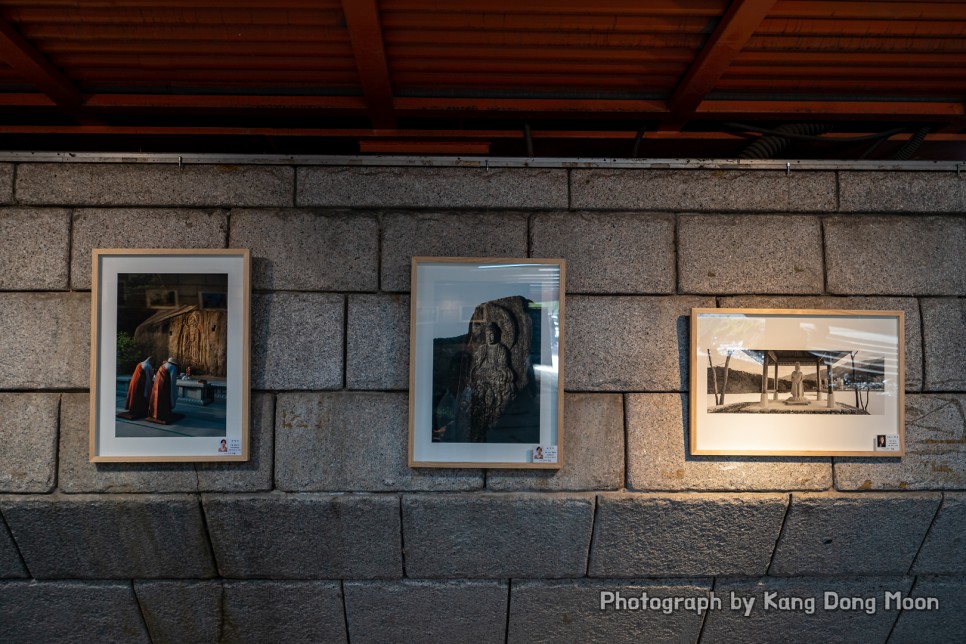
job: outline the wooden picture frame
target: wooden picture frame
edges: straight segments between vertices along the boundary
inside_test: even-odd
[[[895,457],[904,456],[904,312],[898,311],[753,309],[694,308],[690,319],[690,453],[696,455],[852,456]]]
[[[90,462],[248,461],[249,457],[250,341],[250,252],[246,249],[183,250],[177,249],[93,249],[92,258]],[[212,310],[201,305],[201,293],[226,293],[227,310]],[[157,308],[146,294],[174,291],[175,307]],[[118,292],[124,293],[124,306],[119,306]]]
[[[553,469],[562,467],[564,323],[566,263],[561,259],[414,257],[412,261],[409,403],[409,467],[536,468]]]

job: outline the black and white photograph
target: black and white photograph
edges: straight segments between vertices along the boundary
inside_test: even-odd
[[[884,357],[861,351],[804,351],[773,349],[742,349],[727,352],[723,362],[716,363],[708,348],[708,413],[826,414],[881,415],[884,411],[885,400],[884,391],[885,384]]]
[[[903,314],[895,311],[855,311],[724,309],[694,309],[691,318],[691,399],[690,446],[693,454],[882,455],[875,438],[887,434],[901,436],[903,421]]]
[[[93,371],[91,429],[91,459],[95,461],[124,460],[247,460],[248,382],[249,260],[247,251],[166,251],[94,249],[94,269],[92,351]]]
[[[437,463],[471,463],[475,466],[558,466],[555,462],[534,455],[539,445],[556,445],[560,417],[563,302],[562,298],[563,262],[556,260],[496,260],[441,258],[414,258],[413,266],[411,369],[411,464],[430,467]]]

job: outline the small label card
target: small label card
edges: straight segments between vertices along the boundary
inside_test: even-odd
[[[892,434],[888,435],[876,435],[875,451],[899,451],[900,447],[899,434]]]
[[[534,448],[533,457],[533,463],[557,463],[557,446],[553,445],[542,445]]]

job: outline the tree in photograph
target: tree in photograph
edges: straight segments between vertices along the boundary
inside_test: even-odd
[[[728,381],[730,359],[733,352],[729,350],[724,364],[723,371],[722,385],[719,392],[717,370],[714,365],[712,359],[710,350],[709,348],[708,355],[713,384],[713,391],[715,399],[715,405],[719,406],[724,404]]]

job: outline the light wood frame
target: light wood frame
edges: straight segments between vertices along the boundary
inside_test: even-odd
[[[560,259],[439,257],[413,257],[410,302],[409,423],[409,467],[559,469],[563,467],[564,387],[564,337],[566,262]],[[469,332],[469,323],[460,320],[464,306],[476,306],[500,297],[535,293],[541,290],[549,297],[540,301],[555,303],[556,321],[552,320],[550,309],[541,318],[541,336],[550,344],[549,355],[545,345],[540,352],[551,361],[533,372],[540,391],[538,398],[540,443],[436,442],[432,441],[434,428],[433,391],[434,331],[449,330],[453,337]],[[438,307],[428,308],[422,305],[436,301],[435,281],[445,271],[467,281],[456,291],[462,299],[448,299],[456,320],[444,315],[441,322]],[[549,445],[556,447],[556,462],[532,462],[536,447]],[[467,293],[474,281],[480,282],[477,297]],[[493,280],[485,279],[482,271],[493,273]],[[423,318],[432,326],[421,329]],[[505,280],[510,276],[523,281],[519,282]],[[557,335],[543,335],[555,328]],[[432,315],[420,316],[428,310]]]
[[[690,454],[695,455],[813,456],[847,456],[900,457],[904,455],[904,372],[905,366],[904,311],[785,309],[693,308],[691,312],[689,354],[690,382]],[[719,350],[728,348],[727,329],[722,334],[725,338],[702,338],[709,347],[699,346],[703,315],[708,321],[731,315],[735,320],[761,318],[766,326],[768,320],[782,320],[784,326],[794,326],[795,321],[831,319],[839,324],[832,332],[844,338],[850,335],[880,344],[883,366],[882,414],[841,415],[818,413],[725,413],[708,411],[708,358],[706,352],[711,344],[718,343]],[[735,348],[730,353],[759,354],[764,357],[760,404],[745,402],[750,406],[778,409],[777,370],[782,362],[777,353],[786,354],[790,360],[797,353],[818,352],[817,360],[825,364],[843,351],[835,351],[832,346],[743,346],[735,333]],[[819,436],[816,446],[805,449],[768,446],[782,441],[807,442],[806,433]],[[875,450],[876,436],[898,436],[898,450]],[[714,438],[705,438],[702,433],[710,434],[712,418],[743,417],[739,423],[732,418],[721,421],[721,428],[732,422],[732,430],[723,430],[716,426]],[[766,448],[749,448],[759,426],[767,431],[757,431]],[[822,398],[821,369],[816,376],[816,404]],[[728,439],[724,431],[731,431],[735,441],[735,447],[721,447]],[[838,402],[828,403],[828,387],[825,391],[825,406],[832,408]],[[848,344],[825,337],[822,342]],[[820,444],[834,437],[835,445]],[[864,333],[860,326],[864,323],[871,328]],[[775,367],[775,378],[768,373],[771,366]],[[831,374],[831,365],[827,365],[826,380]],[[768,387],[769,380],[775,382],[774,390]],[[771,362],[762,349],[773,355]],[[831,389],[833,395],[837,391],[833,382]],[[771,333],[772,342],[776,334],[774,327]],[[844,351],[851,347],[833,347]],[[851,395],[857,389],[846,389]],[[880,331],[895,328],[884,334]],[[780,434],[784,426],[787,434]]]
[[[92,296],[91,331],[89,457],[90,462],[157,462],[248,461],[250,457],[250,363],[251,295],[251,263],[249,249],[93,249],[92,254]],[[134,449],[134,453],[101,453],[101,433],[107,425],[107,413],[114,419],[117,414],[114,405],[105,405],[108,394],[104,387],[112,383],[101,382],[116,373],[116,364],[106,371],[101,367],[104,360],[103,341],[114,342],[116,335],[105,339],[105,311],[117,312],[116,285],[108,287],[101,283],[107,274],[138,273],[170,273],[195,274],[228,273],[228,378],[225,440],[240,440],[240,453],[217,453],[217,448],[209,454],[207,443],[222,437],[147,438],[146,441],[164,441],[165,445],[184,440],[183,448],[172,450],[158,445],[158,452],[140,447]],[[121,264],[104,271],[104,261],[129,262],[122,270],[116,270]],[[215,268],[196,270],[184,270],[184,266],[199,263]],[[116,320],[106,326],[116,329]],[[106,302],[112,293],[115,301]],[[141,271],[139,264],[150,267]],[[114,441],[126,440],[115,436]]]

